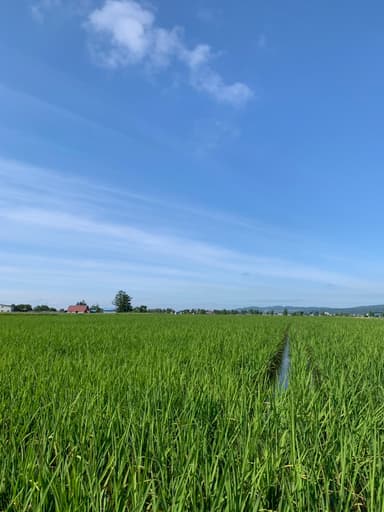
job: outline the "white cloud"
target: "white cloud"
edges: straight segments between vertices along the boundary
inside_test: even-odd
[[[292,290],[308,305],[318,301],[349,303],[346,298],[355,296],[358,304],[359,293],[374,296],[383,288],[383,273],[379,265],[367,276],[366,265],[359,275],[330,270],[314,263],[305,263],[295,259],[264,256],[261,243],[255,244],[254,248],[232,249],[203,235],[205,225],[236,223],[249,237],[251,226],[241,220],[219,212],[216,219],[212,212],[181,205],[168,205],[173,211],[170,224],[161,220],[168,203],[160,199],[141,196],[125,190],[106,187],[96,181],[5,160],[0,158],[0,293],[4,302],[51,302],[60,304],[88,296],[94,297],[91,302],[108,303],[108,296],[126,282],[138,302],[160,305],[174,304],[178,307],[214,304],[219,307],[238,305],[275,303],[280,302],[277,297],[292,297]],[[185,207],[188,219],[188,229],[179,230],[178,223]],[[203,222],[198,221],[199,232],[194,235],[191,227],[201,215]],[[149,206],[150,216],[144,218],[141,214],[145,205]],[[138,210],[139,216],[131,215],[131,209]],[[285,237],[275,232],[282,244]]]
[[[95,37],[92,42],[94,53],[103,65],[114,69],[141,63],[156,68],[165,68],[176,63],[184,65],[188,69],[190,83],[193,87],[208,94],[219,102],[240,106],[245,104],[253,97],[253,93],[249,86],[240,82],[227,85],[220,74],[212,68],[211,63],[214,57],[211,47],[206,44],[199,44],[190,49],[183,41],[183,30],[179,27],[167,29],[157,25],[154,11],[143,6],[134,0],[107,0],[102,7],[91,12],[88,18],[87,27],[90,33]]]
[[[201,70],[197,73],[193,74],[192,78],[192,82],[196,89],[206,92],[221,102],[228,103],[238,106],[245,104],[254,95],[245,84],[238,82],[227,86],[220,75],[208,67],[207,69]]]
[[[108,52],[110,57],[107,63],[112,66],[122,65],[140,61],[153,51],[157,51],[157,33],[153,28],[154,20],[154,16],[152,12],[144,9],[135,2],[110,1],[103,8],[97,9],[90,14],[89,19],[89,25],[95,32],[102,33],[107,33],[111,38],[111,50]],[[169,42],[166,49],[169,53]]]
[[[182,263],[187,264],[193,264],[193,268],[203,272],[213,268],[220,273],[224,272],[235,277],[245,273],[256,276],[330,284],[337,286],[364,288],[373,283],[346,275],[321,269],[311,265],[299,264],[290,261],[273,258],[260,257],[191,239],[161,234],[148,230],[139,229],[128,224],[119,224],[102,221],[82,215],[67,213],[62,211],[37,208],[4,208],[0,207],[0,218],[16,230],[17,226],[25,226],[30,230],[36,229],[40,234],[44,231],[51,234],[67,231],[73,236],[78,233],[86,246],[92,237],[101,248],[107,243],[112,249],[115,240],[120,248],[129,247],[131,253],[153,255],[159,261],[173,261],[174,265]]]
[[[192,219],[197,218],[205,222],[230,225],[243,228],[266,232],[270,236],[273,228],[269,225],[260,224],[229,212],[216,211],[183,203],[177,203],[156,197],[150,196],[88,180],[74,174],[63,174],[48,168],[39,167],[14,160],[5,159],[0,156],[0,205],[10,206],[17,204],[34,207],[62,209],[71,208],[88,213],[93,211],[96,203],[103,212],[106,208],[110,213],[125,210],[131,205],[142,214],[144,207],[153,212],[154,208],[162,212],[169,211],[172,217],[180,218],[186,215],[189,225]],[[204,138],[210,137],[203,123],[198,123],[197,130],[204,133]],[[218,129],[225,131],[231,130],[229,126],[225,125]],[[278,235],[282,236],[279,230]]]

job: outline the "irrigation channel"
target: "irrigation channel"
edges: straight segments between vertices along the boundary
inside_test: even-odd
[[[290,352],[289,348],[290,348],[289,336],[288,333],[285,337],[283,355],[282,353],[281,363],[278,371],[277,378],[278,387],[282,390],[286,390],[288,388],[289,380],[290,356]]]

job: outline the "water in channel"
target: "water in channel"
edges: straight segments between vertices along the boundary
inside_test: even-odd
[[[289,338],[287,335],[285,342],[284,350],[283,352],[282,359],[278,374],[278,385],[280,389],[285,390],[288,388],[289,380],[290,355],[289,344]]]

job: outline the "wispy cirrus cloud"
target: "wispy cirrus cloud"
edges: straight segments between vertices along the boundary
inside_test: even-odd
[[[54,8],[61,6],[61,0],[38,0],[34,2],[33,2],[31,6],[31,10],[32,14],[37,21],[43,21],[46,12]]]
[[[138,212],[141,217],[145,209],[154,210],[163,212],[168,211],[172,217],[180,219],[181,216],[187,216],[189,223],[193,217],[211,223],[222,223],[236,227],[271,231],[271,227],[255,223],[243,217],[226,212],[218,211],[184,203],[179,203],[165,199],[135,192],[126,188],[122,189],[102,183],[88,180],[75,174],[61,173],[48,168],[44,168],[18,161],[0,157],[0,180],[2,184],[0,192],[0,205],[9,206],[17,204],[24,207],[53,209],[57,211],[68,210],[85,213],[95,211],[95,205],[99,213],[107,212],[116,216],[119,212],[131,212],[131,208]]]
[[[165,257],[170,257],[172,262],[192,263],[201,273],[213,268],[226,272],[229,272],[236,276],[245,275],[256,275],[281,279],[288,279],[322,283],[338,286],[364,287],[368,285],[369,281],[330,271],[321,269],[311,265],[299,264],[273,257],[267,258],[240,252],[191,239],[161,234],[147,230],[139,229],[130,225],[107,222],[102,222],[98,219],[59,211],[37,208],[0,208],[0,219],[6,222],[46,231],[59,233],[65,231],[75,234],[86,235],[97,238],[101,246],[107,244],[112,247],[113,240],[121,242],[132,251],[151,253],[160,261]]]
[[[43,22],[45,19],[47,14],[59,9],[68,13],[76,15],[79,14],[85,14],[91,7],[93,0],[33,0],[30,5],[31,12],[34,18],[39,22]]]
[[[249,86],[242,82],[226,83],[224,78],[211,66],[215,56],[210,44],[199,44],[190,48],[184,41],[184,31],[181,27],[163,28],[157,24],[155,12],[134,0],[107,0],[102,7],[94,10],[89,14],[86,26],[91,37],[93,52],[101,64],[113,69],[122,68],[135,65],[145,65],[157,70],[164,69],[176,64],[184,66],[188,73],[190,85],[196,89],[206,93],[217,101],[235,106],[245,105],[253,96],[253,92]]]
[[[198,20],[204,23],[210,24],[217,23],[222,20],[222,16],[223,14],[221,10],[220,9],[204,6],[197,8],[197,10],[196,15]]]
[[[226,280],[229,274],[238,277],[245,273],[250,275],[324,283],[330,283],[340,286],[364,286],[366,281],[316,267],[274,257],[261,257],[254,253],[244,252],[179,234],[176,225],[166,232],[153,226],[153,213],[163,211],[166,203],[130,192],[121,192],[74,176],[70,177],[20,163],[0,159],[0,176],[4,184],[0,195],[0,217],[3,221],[3,226],[11,226],[24,232],[26,237],[34,233],[39,233],[40,239],[49,240],[56,236],[60,243],[70,244],[79,248],[89,246],[98,247],[105,257],[109,250],[124,257],[129,255],[141,260],[145,259],[175,268],[182,268],[205,273],[208,279],[213,270]],[[188,217],[201,216],[212,222],[237,222],[228,215],[185,207]],[[142,212],[141,205],[150,204],[151,222],[139,226],[128,208],[129,203],[133,203],[133,209]],[[176,219],[183,210],[183,206],[172,205],[173,215]],[[128,209],[128,217],[114,213],[124,208]],[[238,226],[245,222],[239,219]],[[62,237],[67,232],[68,238]]]

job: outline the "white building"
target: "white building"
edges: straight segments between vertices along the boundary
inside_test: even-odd
[[[13,309],[11,305],[6,305],[0,304],[0,313],[10,313],[14,310]]]

